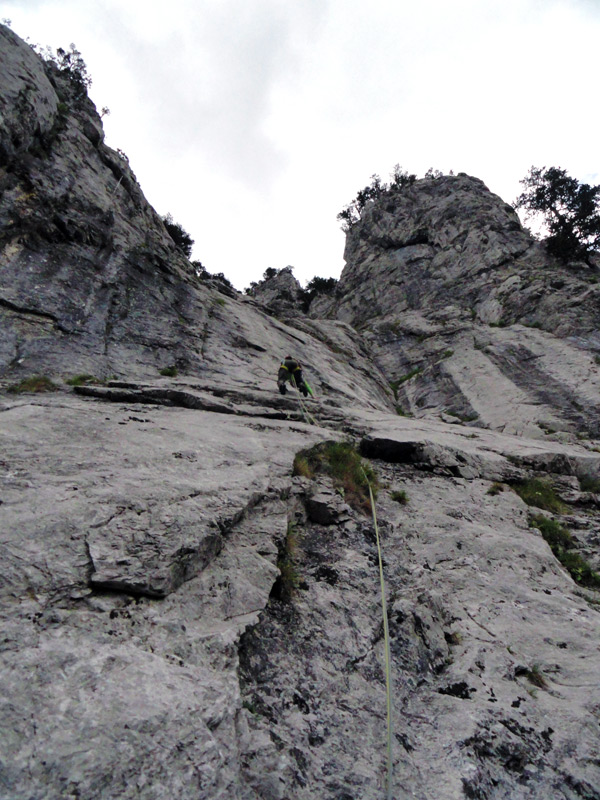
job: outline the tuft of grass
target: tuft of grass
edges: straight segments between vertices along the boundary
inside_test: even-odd
[[[300,451],[294,459],[294,474],[300,474],[312,478],[319,472],[330,475],[333,480],[334,486],[343,490],[346,501],[356,509],[369,513],[371,509],[369,493],[369,484],[375,498],[377,496],[378,482],[376,474],[370,464],[362,459],[358,451],[351,442],[328,441],[316,445],[308,450]]]
[[[555,520],[540,514],[533,516],[530,521],[530,525],[537,528],[540,532],[545,541],[549,544],[554,553],[558,549],[568,549],[574,546],[573,539],[568,529]]]
[[[404,490],[396,490],[391,493],[391,499],[400,504],[405,506],[409,501],[408,493]]]
[[[164,368],[160,370],[160,375],[167,377],[175,377],[179,374],[177,368],[173,365]]]
[[[37,393],[58,391],[61,389],[46,376],[33,376],[23,380],[20,383],[11,385],[7,388],[7,392],[15,394],[24,393]]]
[[[398,378],[396,381],[390,381],[390,385],[393,391],[396,397],[399,386],[416,376],[423,372],[423,367],[416,367],[412,369],[412,370]]]
[[[311,479],[314,477],[314,471],[310,465],[307,458],[301,454],[296,454],[293,464],[293,475],[305,477]]]
[[[66,384],[72,386],[93,385],[97,385],[103,382],[92,375],[88,374],[80,374],[66,380]]]
[[[504,485],[498,482],[494,482],[488,489],[486,493],[489,495],[494,496],[504,491]]]
[[[548,481],[536,478],[532,478],[513,486],[514,490],[528,505],[532,506],[555,513],[564,513],[566,510],[566,506],[560,499]]]
[[[441,354],[441,358],[444,359],[450,358],[454,353],[455,352],[451,349],[447,349]]]
[[[548,685],[545,677],[539,665],[534,663],[531,668],[527,669],[524,673],[525,677],[535,686],[539,688],[546,689]]]

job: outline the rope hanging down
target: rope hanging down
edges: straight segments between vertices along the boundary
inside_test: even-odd
[[[374,498],[371,485],[364,470],[363,474],[368,485],[374,526],[375,530],[378,556],[384,636],[386,685],[387,703],[387,800],[392,800],[393,768],[393,759],[392,744],[393,740],[391,682],[391,666],[389,632],[386,598],[381,546],[377,521]]]
[[[315,419],[312,415],[308,410],[304,402],[298,393],[298,401],[303,415],[307,424],[317,425],[317,423]],[[299,389],[292,373],[291,378],[291,382],[293,387],[299,390]]]

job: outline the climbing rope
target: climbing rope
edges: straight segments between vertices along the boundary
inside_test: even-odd
[[[381,546],[377,521],[374,496],[368,477],[363,468],[363,474],[368,486],[374,527],[376,536],[378,556],[384,636],[385,666],[387,705],[387,800],[392,800],[393,768],[393,760],[392,743],[393,739],[391,681],[391,665],[388,618]]]
[[[304,402],[301,396],[297,385],[295,379],[293,375],[291,375],[291,380],[292,386],[298,390],[298,401],[303,415],[307,424],[317,425],[317,423],[315,419],[309,411]]]

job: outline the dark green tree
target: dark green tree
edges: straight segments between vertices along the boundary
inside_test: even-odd
[[[300,298],[302,309],[306,312],[309,308],[312,301],[316,295],[329,295],[334,292],[338,284],[338,280],[334,278],[323,278],[315,275],[307,284],[305,288],[300,291]]]
[[[527,218],[541,214],[548,233],[545,240],[548,251],[565,262],[571,260],[580,259],[589,263],[589,255],[600,248],[600,185],[594,186],[580,182],[567,174],[565,170],[556,167],[538,168],[532,166],[529,173],[521,182],[524,190],[515,202],[515,208],[525,210]]]
[[[48,65],[57,69],[63,76],[67,77],[72,87],[74,100],[82,100],[93,82],[87,70],[87,66],[80,52],[72,42],[69,51],[59,47],[55,52],[49,45],[43,48],[39,45],[31,44],[32,48],[44,61]]]
[[[167,231],[179,249],[185,254],[188,259],[191,257],[192,249],[194,241],[179,223],[174,222],[172,215],[169,213],[162,217],[163,222]]]

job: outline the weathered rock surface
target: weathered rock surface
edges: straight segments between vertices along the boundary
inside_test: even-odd
[[[18,800],[359,800],[383,797],[386,770],[386,694],[377,549],[373,521],[350,505],[350,500],[328,475],[292,475],[298,451],[329,439],[351,438],[380,475],[377,504],[387,586],[392,658],[394,800],[598,800],[600,798],[600,609],[599,594],[576,583],[533,526],[530,510],[510,486],[529,477],[545,477],[564,500],[563,512],[554,516],[572,532],[574,550],[600,571],[600,441],[577,437],[595,431],[596,376],[589,364],[596,347],[594,292],[577,294],[586,275],[546,264],[542,279],[535,259],[546,259],[509,211],[473,179],[417,184],[409,202],[399,198],[349,237],[350,261],[328,319],[309,318],[200,280],[175,248],[125,163],[102,143],[101,123],[87,99],[73,105],[66,77],[46,69],[23,42],[0,27],[0,797]],[[498,297],[515,313],[520,302],[534,315],[563,307],[565,329],[485,324]],[[274,389],[278,360],[289,351],[301,357],[317,398],[281,397]],[[563,287],[526,300],[502,281],[503,270],[546,281],[546,267],[562,275]],[[38,371],[53,378],[59,390],[48,394],[7,393],[6,387]],[[424,370],[394,388],[417,418],[398,417],[389,381],[421,362]],[[83,371],[104,380],[70,389],[63,380]],[[409,309],[396,297],[395,280],[408,291]],[[465,297],[477,298],[477,321],[465,310]],[[177,366],[178,376],[159,375],[162,366]]]

